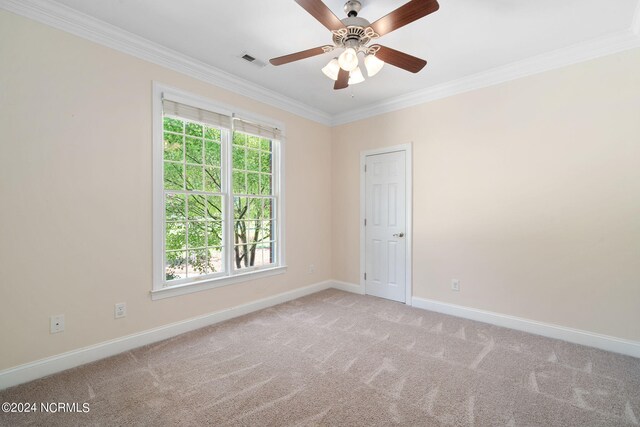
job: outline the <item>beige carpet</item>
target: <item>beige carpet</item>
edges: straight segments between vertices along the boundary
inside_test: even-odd
[[[413,308],[385,300],[330,290],[300,299],[0,392],[1,402],[88,402],[89,413],[23,414],[0,414],[1,425],[203,425],[267,425],[280,426],[341,425],[570,426],[638,426],[640,415],[640,360],[537,336]]]

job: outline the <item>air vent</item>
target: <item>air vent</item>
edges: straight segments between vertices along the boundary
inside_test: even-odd
[[[265,62],[258,59],[255,56],[245,52],[244,52],[238,57],[245,61],[257,67],[261,68],[266,66]]]

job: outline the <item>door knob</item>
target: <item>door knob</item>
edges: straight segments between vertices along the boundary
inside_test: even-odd
[[[397,234],[393,234],[394,237],[404,237],[404,233],[402,232],[401,232]]]

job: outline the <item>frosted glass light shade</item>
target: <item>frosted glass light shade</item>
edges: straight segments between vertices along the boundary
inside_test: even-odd
[[[364,61],[368,76],[372,77],[378,73],[381,70],[385,63],[374,55],[369,54],[365,57]]]
[[[358,61],[357,52],[352,48],[346,48],[344,52],[339,56],[338,60],[340,67],[346,71],[352,71],[358,67]]]
[[[352,71],[350,73],[349,79],[347,84],[352,85],[357,84],[363,82],[365,79],[359,67],[357,67]]]
[[[340,70],[340,66],[337,58],[333,58],[323,69],[322,67],[322,72],[328,77],[333,80],[337,80],[339,71]]]

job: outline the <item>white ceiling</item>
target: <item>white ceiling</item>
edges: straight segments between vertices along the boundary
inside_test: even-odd
[[[60,3],[149,40],[164,46],[333,116],[374,105],[408,94],[580,43],[584,43],[631,29],[639,1],[633,0],[440,0],[440,10],[379,39],[379,43],[425,59],[429,63],[419,74],[412,74],[388,65],[376,76],[342,91],[333,91],[333,83],[319,71],[334,55],[328,54],[277,67],[269,65],[261,69],[238,58],[244,51],[266,62],[271,58],[331,43],[331,33],[292,0],[179,0],[55,0]],[[359,15],[372,22],[403,4],[408,0],[362,0],[363,7]],[[345,0],[324,0],[339,18],[345,17],[342,8]]]

